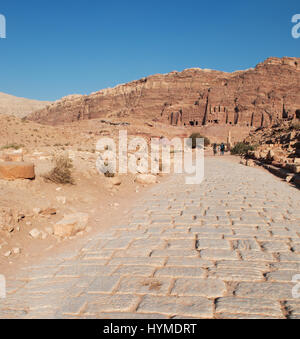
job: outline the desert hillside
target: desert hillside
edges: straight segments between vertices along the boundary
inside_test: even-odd
[[[300,58],[270,58],[251,69],[229,73],[198,68],[188,69],[181,72],[172,72],[168,74],[158,74],[110,89],[106,89],[87,96],[76,95],[64,98],[30,115],[29,119],[41,123],[54,125],[98,118],[127,118],[148,119],[161,122],[174,126],[236,126],[246,128],[267,127],[282,119],[293,118],[300,114]]]
[[[77,241],[92,232],[107,228],[107,219],[114,223],[122,215],[122,211],[140,197],[147,188],[147,182],[137,182],[138,176],[130,174],[107,177],[97,171],[96,164],[99,154],[96,150],[96,143],[102,137],[112,136],[117,143],[119,130],[123,130],[125,124],[129,138],[143,136],[149,141],[152,136],[159,137],[163,135],[170,138],[180,135],[187,136],[187,131],[182,128],[171,128],[166,132],[165,125],[136,119],[129,119],[125,122],[120,120],[108,120],[98,119],[75,122],[59,126],[42,125],[32,121],[2,114],[0,118],[0,194],[1,198],[0,217],[0,271],[6,274],[25,264],[42,256],[51,256],[55,251],[63,249],[74,241],[74,236],[69,237],[56,237],[54,228],[57,222],[67,215],[79,213],[84,213],[89,216],[89,224],[85,231],[76,233]],[[44,178],[55,167],[55,160],[61,157],[65,157],[72,160],[71,176],[73,184],[48,180]],[[12,166],[19,166],[20,170],[17,177],[8,177],[6,171]],[[34,168],[35,178],[28,178],[27,168]],[[163,180],[163,176],[154,176],[150,175],[150,179],[157,181]]]
[[[20,98],[0,92],[0,114],[13,115],[17,117],[22,118],[35,111],[38,110],[45,108],[46,106],[50,104],[50,102],[43,101],[33,100],[22,98]]]

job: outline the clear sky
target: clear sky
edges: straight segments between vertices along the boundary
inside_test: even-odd
[[[85,94],[153,74],[162,73],[194,67],[207,68],[230,71],[252,67],[270,56],[293,56],[300,57],[300,39],[293,39],[291,33],[293,25],[291,21],[293,15],[300,13],[300,0],[231,0],[225,1],[177,0],[6,0],[0,0],[0,14],[5,15],[7,22],[7,39],[0,39],[0,91],[18,96],[44,100],[55,100],[68,94]]]

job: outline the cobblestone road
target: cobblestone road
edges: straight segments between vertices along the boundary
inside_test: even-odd
[[[0,302],[0,318],[9,318],[139,318],[300,318],[300,299],[292,298],[292,290],[296,283],[291,283],[294,275],[300,274],[300,192],[260,169],[246,167],[221,159],[207,158],[205,180],[200,186],[186,186],[183,176],[172,176],[163,183],[151,188],[146,198],[133,208],[131,221],[111,228],[108,233],[100,233],[76,253],[66,253],[41,264],[25,269],[16,281],[8,281],[8,297]]]

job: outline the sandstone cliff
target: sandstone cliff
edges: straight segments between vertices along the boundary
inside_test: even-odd
[[[286,58],[270,58],[253,69],[231,73],[195,68],[163,75],[159,74],[113,88],[100,91],[87,96],[78,95],[64,98],[30,115],[29,119],[42,123],[55,125],[82,120],[106,117],[132,117],[164,122],[171,125],[179,126],[233,125],[251,127],[266,127],[282,119],[295,119],[300,117],[300,58]]]

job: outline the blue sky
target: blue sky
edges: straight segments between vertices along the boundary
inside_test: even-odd
[[[300,13],[300,0],[207,1],[197,0],[110,0],[0,0],[0,14],[6,15],[7,25],[7,39],[0,39],[0,91],[19,96],[43,100],[54,100],[72,93],[85,94],[153,74],[162,73],[194,67],[209,68],[227,71],[252,67],[269,56],[293,56],[300,57],[300,39],[293,39],[291,35],[292,24],[291,19],[294,14]]]

